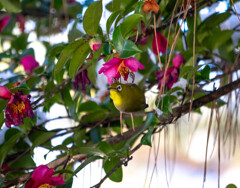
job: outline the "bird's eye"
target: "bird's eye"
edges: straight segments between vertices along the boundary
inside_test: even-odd
[[[121,85],[118,85],[117,88],[118,91],[121,91],[122,89]]]

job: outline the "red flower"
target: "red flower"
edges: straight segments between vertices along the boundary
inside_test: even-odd
[[[82,87],[81,88],[82,91],[86,91],[86,86],[84,85],[88,84],[92,84],[91,83],[88,77],[88,73],[86,69],[84,70],[78,74],[76,75],[75,80],[73,83],[75,89],[77,90],[79,89],[79,85],[80,83]]]
[[[21,59],[21,62],[23,66],[26,73],[28,73],[28,74],[33,72],[33,70],[39,66],[39,64],[35,59],[33,56],[29,55],[24,57]]]
[[[11,16],[9,15],[6,16],[0,19],[0,34],[2,31],[6,26],[10,20]]]
[[[113,83],[113,79],[118,79],[122,76],[126,82],[127,78],[128,80],[128,76],[130,72],[130,71],[135,72],[137,72],[138,68],[140,69],[144,69],[145,67],[136,59],[132,57],[124,59],[118,58],[119,57],[114,57],[114,58],[104,64],[102,68],[99,70],[99,74],[103,73],[104,74],[108,77],[108,83],[111,84]]]
[[[49,168],[45,165],[39,165],[34,171],[30,180],[25,184],[25,188],[51,188],[58,185],[62,185],[66,183],[63,180],[62,175],[56,176],[53,177],[53,176],[55,173],[53,169],[51,168]]]
[[[181,64],[186,62],[186,61],[182,56],[180,53],[176,55],[173,59],[173,66],[177,68],[178,68],[182,65]]]
[[[168,68],[166,73],[165,80],[165,87],[166,85],[169,91],[175,82],[176,83],[178,79],[179,73],[178,74],[178,69],[174,67],[169,67],[171,68]],[[158,85],[158,89],[160,89],[162,84],[163,84],[164,72],[166,71],[164,70],[160,71],[158,71],[156,72],[157,78],[155,78],[159,81]]]
[[[0,98],[7,99],[9,100],[6,106],[5,111],[5,123],[8,128],[10,128],[12,124],[16,126],[19,125],[23,124],[23,122],[24,118],[28,116],[28,117],[33,118],[34,116],[34,114],[30,104],[30,100],[29,100],[31,96],[29,95],[23,95],[21,91],[15,94],[13,94],[9,91],[7,87],[3,86],[0,86]]]
[[[153,40],[152,43],[152,48],[155,55],[158,55],[158,51],[161,52],[161,53],[165,53],[167,48],[168,42],[166,38],[159,32],[155,33],[157,34],[157,36],[154,34]],[[156,44],[156,39],[157,38],[157,42]],[[157,49],[158,46],[158,50]]]

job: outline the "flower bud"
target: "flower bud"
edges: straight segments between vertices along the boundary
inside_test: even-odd
[[[35,59],[33,56],[29,55],[24,57],[21,59],[21,62],[23,66],[26,73],[29,74],[33,72],[33,70],[39,66],[39,64]]]
[[[99,38],[94,38],[89,41],[90,48],[94,51],[96,51],[100,49],[102,42],[103,41]]]
[[[4,86],[0,86],[0,98],[3,99],[7,99],[11,98],[11,93],[8,88]]]

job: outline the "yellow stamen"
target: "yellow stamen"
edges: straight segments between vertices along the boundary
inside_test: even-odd
[[[10,110],[13,111],[14,114],[22,113],[22,112],[26,107],[23,101],[19,102],[18,100],[16,103],[11,103],[10,106]]]
[[[120,65],[119,66],[117,71],[119,72],[121,76],[125,78],[129,73],[129,68],[125,66],[124,62],[122,61]]]
[[[39,188],[51,188],[54,187],[48,184],[43,184],[38,187]]]

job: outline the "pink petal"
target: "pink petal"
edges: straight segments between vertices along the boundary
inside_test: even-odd
[[[35,181],[37,181],[45,177],[48,172],[49,168],[45,165],[41,165],[37,167],[34,171],[32,175],[32,179]],[[55,173],[53,172],[54,173],[50,175],[52,175]]]
[[[152,43],[152,48],[155,55],[158,55],[157,46],[158,43],[158,48],[159,52],[164,53],[166,52],[166,50],[168,43],[166,38],[159,32],[157,32],[157,44],[156,41],[156,36],[154,35]]]
[[[187,62],[185,60],[180,53],[176,55],[173,59],[173,66],[177,68],[179,68],[180,67],[182,63]]]
[[[98,73],[100,74],[103,73],[110,68],[116,65],[117,64],[118,64],[123,60],[119,58],[114,58],[110,60],[104,64],[103,65],[103,66],[99,71]]]
[[[120,75],[118,71],[118,65],[116,65],[103,72],[103,74],[107,76],[108,80],[108,83],[111,84],[113,83],[113,79],[112,81],[113,78],[118,79],[120,78]]]
[[[33,56],[29,55],[24,57],[21,59],[21,62],[23,66],[26,73],[32,73],[33,70],[39,66],[39,64],[35,59]]]
[[[136,72],[137,72],[138,68],[140,69],[144,69],[145,68],[136,58],[132,57],[129,58],[125,59],[124,60],[124,65],[130,69],[131,71]]]
[[[100,49],[101,45],[102,44],[93,44],[92,48],[94,52],[95,51],[96,51]]]
[[[8,88],[4,86],[0,86],[0,98],[5,99],[10,99],[12,94],[11,93]]]

